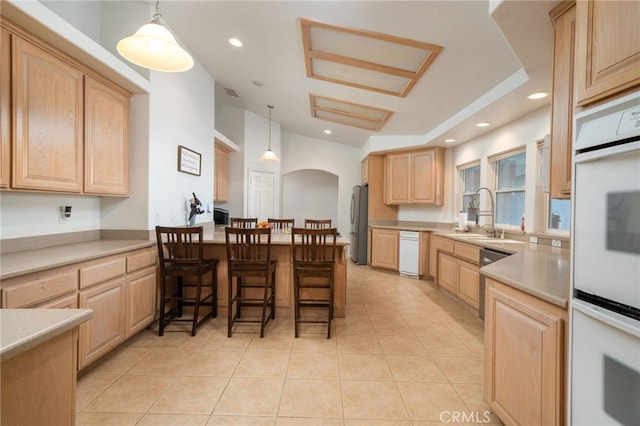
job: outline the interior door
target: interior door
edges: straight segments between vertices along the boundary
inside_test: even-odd
[[[255,217],[265,221],[267,218],[274,217],[274,172],[249,171],[249,178],[248,206],[247,207],[248,217]]]

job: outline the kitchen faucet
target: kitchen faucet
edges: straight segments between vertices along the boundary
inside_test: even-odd
[[[489,211],[485,210],[485,211],[478,210],[477,216],[489,216],[491,220],[490,226],[488,230],[487,229],[487,234],[495,238],[496,237],[495,220],[495,204],[494,199],[492,193],[490,189],[486,187],[481,187],[476,191],[475,195],[478,196],[481,190],[486,190],[489,194],[491,202],[491,210]]]

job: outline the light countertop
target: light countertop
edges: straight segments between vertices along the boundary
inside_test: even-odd
[[[155,245],[155,241],[141,240],[96,240],[90,241],[10,253],[0,255],[0,281],[18,276],[67,265],[99,258]]]
[[[481,273],[536,297],[566,309],[570,295],[570,250],[543,245],[509,239],[490,238],[485,235],[469,233],[457,233],[450,230],[450,224],[424,222],[384,221],[370,223],[371,227],[403,230],[424,231],[431,232],[435,235],[478,246],[493,249],[507,253],[511,255],[480,269]]]
[[[0,309],[0,357],[3,361],[35,347],[49,340],[70,330],[91,318],[94,312],[90,309]]]
[[[226,244],[224,226],[217,226],[213,229],[204,229],[203,238],[205,243],[222,244]],[[291,245],[291,233],[280,230],[272,230],[271,241],[272,245]],[[339,246],[346,246],[350,245],[350,240],[341,234],[339,234],[336,244]]]

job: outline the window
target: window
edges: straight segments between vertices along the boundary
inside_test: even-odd
[[[480,186],[480,166],[479,161],[461,166],[458,168],[461,179],[462,189],[462,206],[461,210],[465,211],[469,214],[468,207],[478,207],[474,205],[477,201],[475,196],[476,192]],[[475,213],[473,216],[469,215],[468,220],[472,222],[476,220]]]
[[[570,200],[566,199],[557,199],[549,197],[549,205],[547,221],[547,229],[554,231],[558,231],[568,233],[570,228]]]
[[[494,166],[496,174],[496,207],[496,224],[509,225],[520,226],[522,217],[525,211],[525,185],[526,153],[523,147],[523,149],[498,156],[490,160]]]

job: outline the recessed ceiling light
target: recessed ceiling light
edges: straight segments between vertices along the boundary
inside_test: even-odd
[[[530,99],[533,100],[542,99],[548,96],[548,92],[535,92],[537,93],[533,93],[527,97]]]
[[[325,129],[324,132],[326,134],[332,134],[332,131],[328,129]]]
[[[475,125],[477,127],[487,127],[491,124],[487,122],[480,122]]]
[[[231,38],[228,40],[231,45],[235,47],[242,47],[243,45],[243,44],[239,39],[235,38]]]
[[[447,143],[451,143],[455,142],[455,139],[445,139],[444,142]]]

